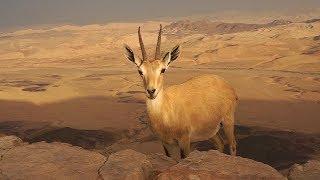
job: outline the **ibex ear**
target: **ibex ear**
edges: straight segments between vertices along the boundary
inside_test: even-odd
[[[171,52],[167,52],[164,58],[163,59],[163,60],[167,66],[172,62],[177,59],[180,53],[180,45],[178,45],[174,47]]]
[[[138,66],[140,66],[142,62],[140,58],[135,58],[133,51],[128,45],[124,44],[125,51],[125,55],[127,59],[134,63]]]
[[[170,64],[171,60],[171,52],[167,52],[164,57],[163,60],[163,61],[166,67],[167,66]]]
[[[171,61],[173,61],[177,59],[179,57],[180,53],[180,45],[177,45],[172,49],[171,54]]]

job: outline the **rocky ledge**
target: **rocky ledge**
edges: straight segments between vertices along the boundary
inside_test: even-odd
[[[240,157],[234,157],[211,150],[207,152],[194,151],[185,159],[178,162],[161,154],[155,154],[147,155],[128,149],[111,154],[108,158],[96,152],[86,150],[82,148],[63,143],[52,143],[40,142],[31,144],[25,143],[17,137],[13,136],[0,137],[0,180],[13,179],[114,179],[159,179],[163,180],[170,179],[251,179],[287,179],[277,171],[268,165],[253,160]],[[302,165],[295,164],[289,171],[288,179],[320,179],[320,163],[317,161],[311,161],[306,164]]]

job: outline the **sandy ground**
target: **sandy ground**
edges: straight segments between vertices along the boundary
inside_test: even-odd
[[[44,30],[23,30],[11,33],[1,34],[0,42],[0,133],[16,134],[31,142],[43,140],[67,142],[91,149],[96,149],[104,153],[130,147],[144,152],[157,152],[162,151],[159,141],[149,132],[146,122],[143,87],[135,67],[123,57],[122,44],[127,43],[137,51],[138,47],[136,31],[137,26],[142,24],[144,38],[149,54],[153,51],[159,22],[146,22],[144,23],[117,23],[105,25],[75,26],[65,26]],[[320,37],[320,22],[312,23],[295,23],[245,32],[210,35],[193,33],[183,36],[168,35],[163,36],[163,51],[167,51],[178,43],[182,45],[182,55],[165,74],[166,86],[183,82],[192,77],[203,74],[217,74],[223,77],[234,86],[240,99],[240,103],[236,113],[236,120],[239,127],[240,155],[266,162],[278,168],[284,167],[291,163],[311,158],[319,158],[320,147],[316,145],[320,140]],[[266,149],[271,155],[261,156],[261,150],[281,144],[280,152]],[[282,156],[287,152],[292,152],[291,156]],[[209,148],[206,143],[199,147]],[[301,158],[300,153],[308,154]],[[281,162],[278,157],[285,157]],[[277,158],[270,160],[270,156]],[[169,24],[163,21],[164,26]]]

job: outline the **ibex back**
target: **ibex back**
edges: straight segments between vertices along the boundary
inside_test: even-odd
[[[170,63],[178,58],[180,51],[180,45],[176,46],[161,59],[160,54],[162,27],[160,24],[160,28],[156,50],[154,59],[150,60],[147,56],[142,39],[139,26],[138,33],[139,41],[142,54],[142,58],[136,57],[129,46],[125,44],[126,58],[136,64],[139,73],[142,78],[147,98],[146,102],[151,128],[156,135],[162,140],[163,146],[167,156],[172,156],[175,145],[179,145],[181,158],[186,157],[190,151],[190,143],[195,141],[206,140],[210,140],[215,143],[219,150],[223,152],[224,146],[223,140],[218,133],[222,123],[223,130],[230,149],[230,155],[236,155],[236,143],[234,135],[234,114],[237,104],[237,97],[233,88],[222,78],[215,75],[206,75],[193,78],[181,84],[172,86],[164,89],[164,82],[163,77],[165,72],[168,68]]]

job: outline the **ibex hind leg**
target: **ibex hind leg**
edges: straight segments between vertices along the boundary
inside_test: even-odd
[[[222,138],[219,132],[217,132],[215,136],[211,137],[210,140],[216,147],[218,151],[223,152],[224,152],[224,143]]]
[[[227,142],[228,142],[230,154],[233,156],[237,155],[236,154],[236,146],[237,146],[234,133],[234,117],[235,116],[231,115],[226,117],[225,118],[222,122],[223,126],[223,130],[226,137]]]

